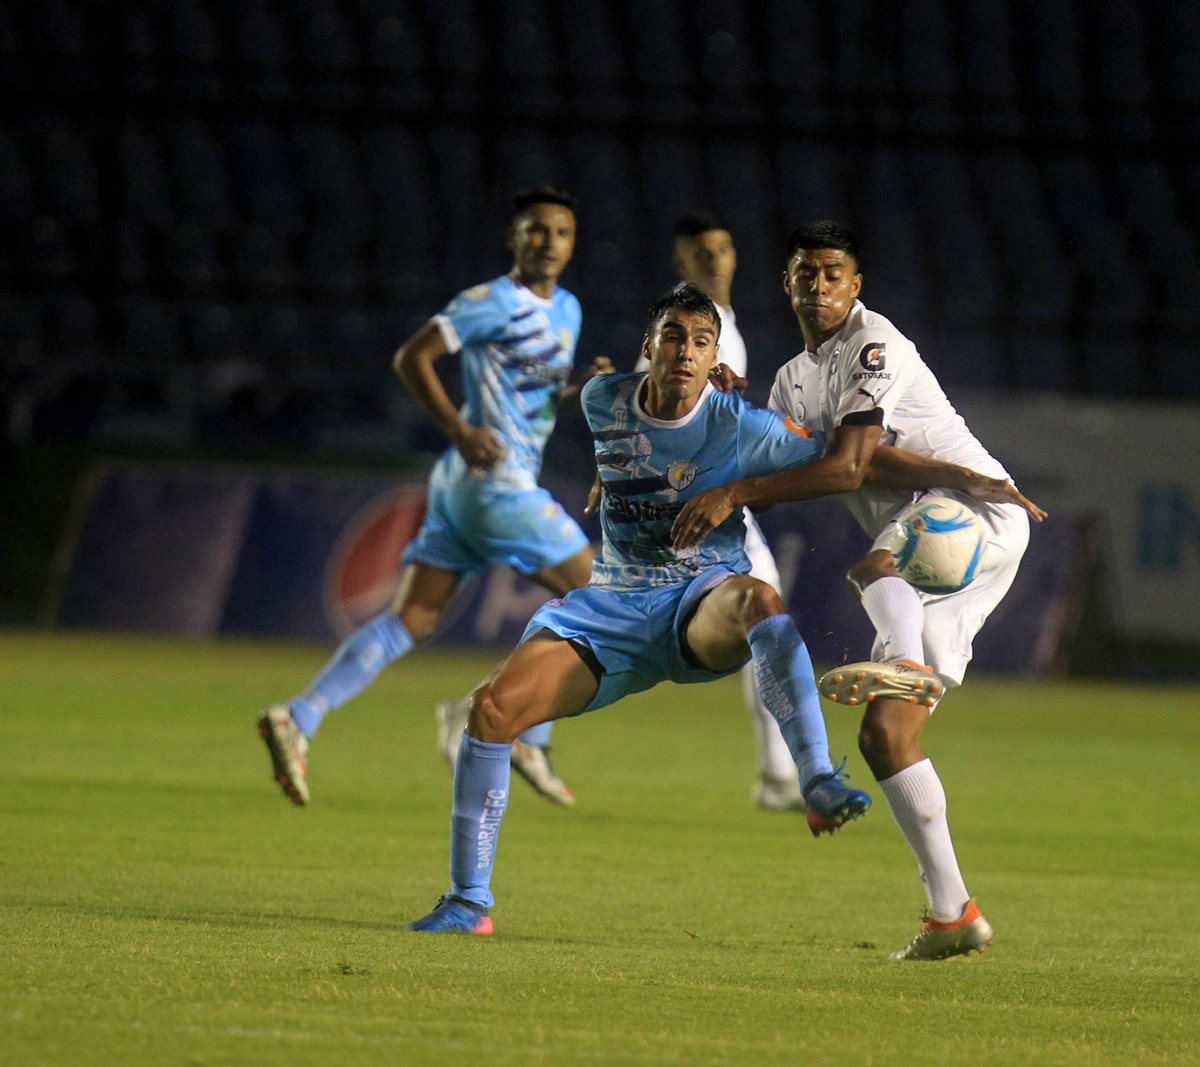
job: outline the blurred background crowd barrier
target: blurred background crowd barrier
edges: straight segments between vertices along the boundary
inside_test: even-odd
[[[3,442],[0,621],[29,623],[63,590],[50,565],[75,501],[91,500],[85,473],[97,457],[354,466],[398,481],[419,476],[440,443],[435,430],[389,375],[390,353],[457,290],[507,269],[502,233],[513,188],[552,178],[580,196],[578,255],[564,278],[585,308],[580,360],[603,354],[631,366],[650,299],[671,281],[670,230],[677,213],[704,205],[728,218],[740,255],[733,300],[751,357],[752,397],[764,398],[775,368],[800,346],[779,286],[782,241],[793,222],[824,216],[847,220],[863,237],[866,301],[910,335],[977,431],[1031,494],[1069,524],[1087,517],[1096,531],[1086,637],[1109,665],[1145,661],[1149,641],[1173,664],[1200,644],[1200,492],[1195,471],[1200,444],[1200,116],[1200,4],[1168,0],[748,2],[375,0],[88,2],[14,0],[0,10],[0,213],[4,250],[0,295]],[[549,463],[551,476],[576,476],[588,460],[577,410],[565,409]]]

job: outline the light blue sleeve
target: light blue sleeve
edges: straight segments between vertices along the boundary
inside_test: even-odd
[[[613,376],[602,375],[594,377],[585,383],[580,395],[581,405],[589,429],[593,432],[604,427],[611,419],[612,408],[611,395],[607,387],[610,383],[606,379]]]
[[[781,414],[744,404],[740,415],[738,425],[738,464],[740,477],[753,477],[805,465],[814,461],[824,453],[826,442],[824,434],[814,433],[810,436]]]
[[[462,348],[482,345],[496,340],[504,334],[510,320],[511,312],[502,294],[493,285],[483,284],[459,293],[439,315],[452,327]]]

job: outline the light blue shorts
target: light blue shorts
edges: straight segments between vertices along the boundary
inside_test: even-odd
[[[703,597],[719,584],[738,573],[726,567],[712,567],[688,582],[636,591],[620,591],[592,585],[571,591],[565,598],[550,600],[533,614],[522,637],[522,643],[546,629],[563,638],[588,647],[602,669],[598,691],[584,711],[593,711],[667,680],[683,684],[707,682],[740,671],[742,664],[725,671],[712,671],[690,664],[682,648],[682,629]]]
[[[476,573],[492,565],[506,565],[526,575],[560,564],[589,545],[588,537],[547,490],[539,487],[532,490],[501,489],[477,482],[430,487],[427,511],[420,530],[403,554],[404,563],[418,563],[460,574]]]

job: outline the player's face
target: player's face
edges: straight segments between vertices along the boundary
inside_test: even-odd
[[[719,305],[726,306],[730,305],[730,291],[737,264],[737,256],[731,234],[722,228],[703,232],[693,237],[676,238],[674,263],[679,276],[685,281],[697,286]]]
[[[846,252],[834,249],[798,249],[790,260],[784,275],[784,288],[790,299],[793,310],[809,343],[820,343],[839,329],[847,317],[861,289],[862,279],[853,256]]]
[[[568,208],[557,204],[534,204],[519,215],[514,221],[509,231],[508,246],[513,252],[515,269],[523,282],[529,286],[554,284],[569,262],[573,254],[576,226],[575,214]]]
[[[718,344],[718,326],[703,314],[670,308],[655,324],[643,342],[643,353],[650,362],[649,376],[656,392],[666,400],[677,402],[692,400],[703,390],[710,372],[717,362]]]

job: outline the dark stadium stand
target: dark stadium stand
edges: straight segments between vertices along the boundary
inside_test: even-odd
[[[1200,14],[1193,3],[1113,0],[1090,13],[1073,0],[1023,5],[872,2],[852,5],[656,0],[591,3],[341,0],[76,4],[60,0],[17,0],[0,10],[0,85],[15,103],[0,129],[0,228],[7,252],[0,280],[2,371],[11,384],[9,437],[82,433],[195,441],[217,425],[317,450],[366,440],[398,455],[436,439],[412,405],[389,403],[389,357],[398,342],[458,289],[507,266],[501,238],[511,189],[547,178],[573,186],[581,200],[579,253],[566,279],[585,306],[584,358],[606,353],[625,366],[636,356],[643,305],[671,279],[668,232],[677,212],[709,204],[731,220],[741,257],[734,302],[753,351],[769,365],[797,347],[778,288],[780,244],[791,221],[828,215],[848,220],[863,234],[871,302],[914,335],[946,384],[1126,395],[1200,395],[1195,377],[1167,382],[1163,354],[1200,344]]]

